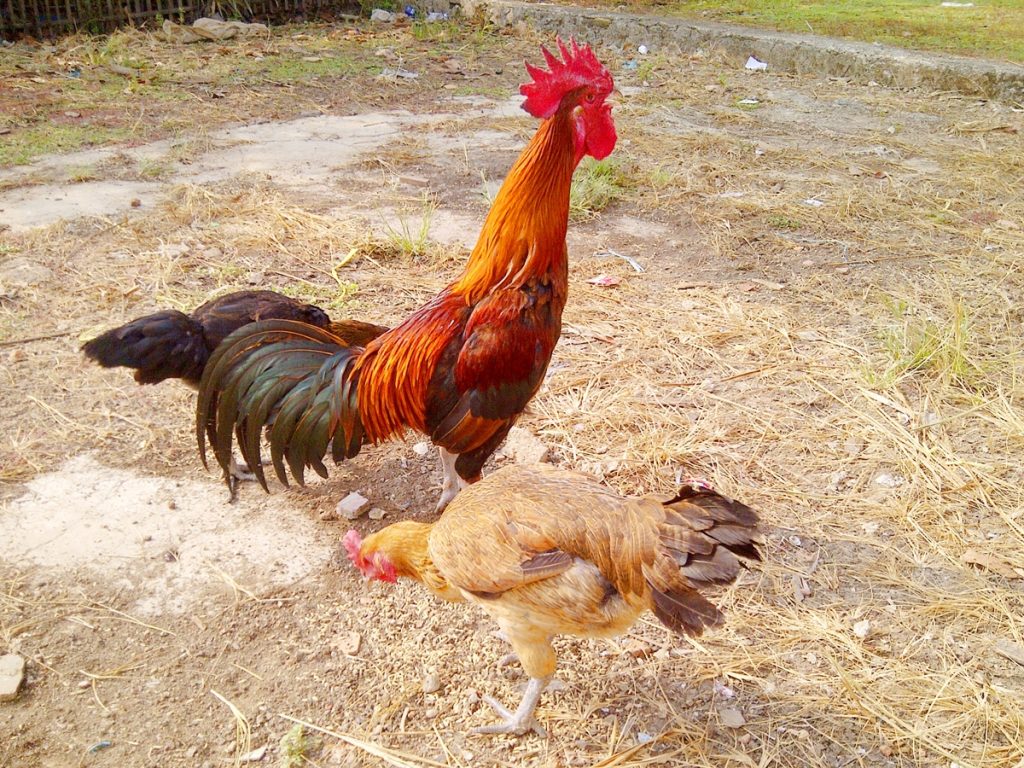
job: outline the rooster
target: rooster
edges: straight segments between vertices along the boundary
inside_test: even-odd
[[[500,469],[459,495],[437,522],[428,524],[411,521],[397,522],[362,540],[357,531],[348,531],[343,541],[352,562],[369,578],[392,583],[402,576],[419,581],[444,600],[477,603],[497,622],[530,679],[519,708],[513,713],[489,696],[487,700],[503,722],[474,729],[479,733],[524,733],[531,729],[542,732],[533,717],[534,708],[557,666],[551,638],[559,634],[605,638],[623,633],[649,608],[662,623],[676,633],[696,635],[722,621],[721,611],[697,591],[702,586],[732,582],[740,572],[740,558],[761,559],[757,547],[765,541],[757,529],[758,517],[749,507],[717,494],[704,485],[683,488],[675,497],[663,502],[652,497],[624,498],[582,475],[544,465],[508,466]]]
[[[322,309],[269,290],[246,290],[227,294],[204,303],[189,315],[176,310],[165,310],[141,317],[103,333],[82,345],[82,352],[103,367],[127,367],[135,370],[134,377],[139,384],[156,384],[168,379],[178,379],[197,389],[203,372],[213,350],[233,331],[260,320],[287,319],[326,329],[352,346],[363,346],[388,329],[381,326],[354,320],[332,321]],[[228,475],[234,497],[234,484],[240,479],[252,479],[251,475],[231,458]]]
[[[203,374],[197,410],[197,441],[205,462],[208,438],[220,467],[227,469],[235,433],[242,454],[266,490],[267,486],[260,458],[260,431],[269,422],[271,457],[278,479],[288,484],[287,468],[301,485],[307,466],[327,477],[323,459],[329,449],[335,463],[357,455],[365,443],[375,444],[401,436],[408,427],[426,434],[439,449],[445,479],[437,508],[440,512],[463,487],[479,479],[484,462],[499,445],[540,386],[559,335],[568,279],[566,239],[570,184],[575,169],[585,154],[601,160],[613,150],[617,137],[607,98],[613,90],[612,76],[588,47],[558,41],[561,59],[543,48],[548,70],[526,64],[532,81],[520,87],[524,110],[543,121],[513,166],[497,195],[462,275],[404,321],[363,348],[351,346],[328,330],[289,320],[261,322],[241,329],[217,349]]]

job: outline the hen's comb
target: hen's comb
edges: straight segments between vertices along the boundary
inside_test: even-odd
[[[361,557],[360,556],[360,549],[362,542],[360,534],[356,530],[352,529],[347,532],[343,538],[343,544],[347,552],[349,557],[355,565],[360,566]]]
[[[585,44],[581,46],[571,39],[569,48],[557,37],[556,43],[563,59],[561,61],[545,47],[541,48],[549,70],[526,63],[526,68],[533,81],[520,86],[520,94],[526,97],[522,107],[533,116],[543,119],[554,114],[565,94],[579,87],[588,85],[594,88],[598,96],[603,98],[610,94],[614,87],[611,74],[598,60],[589,46]]]

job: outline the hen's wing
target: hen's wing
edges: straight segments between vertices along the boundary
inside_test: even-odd
[[[349,346],[358,347],[365,347],[369,342],[388,331],[387,327],[363,321],[351,319],[346,319],[338,321],[331,321],[326,327],[332,334]]]
[[[263,320],[292,320],[323,328],[329,327],[330,319],[322,309],[273,291],[265,290],[248,290],[230,293],[207,302],[196,309],[191,316],[202,327],[211,351],[216,348],[227,336],[242,326]]]
[[[429,546],[431,557],[446,578],[462,589],[479,594],[496,594],[565,572],[576,558],[592,562],[620,593],[637,595],[644,594],[643,563],[653,560],[657,543],[654,521],[649,520],[640,502],[623,498],[584,476],[540,465],[528,467],[512,465],[490,474],[486,482],[463,489],[433,528]]]

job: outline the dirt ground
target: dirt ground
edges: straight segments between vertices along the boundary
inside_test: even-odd
[[[96,126],[97,145],[0,170],[0,581],[0,649],[28,659],[28,681],[18,700],[0,704],[0,766],[441,765],[971,766],[1024,767],[1024,363],[1021,328],[1024,293],[1024,109],[1014,105],[727,68],[714,52],[683,59],[597,48],[623,90],[615,114],[621,137],[600,198],[582,192],[570,231],[571,293],[563,334],[544,387],[520,423],[524,432],[494,462],[516,461],[539,439],[555,463],[593,473],[625,494],[670,490],[685,476],[699,476],[761,511],[769,534],[765,562],[717,597],[728,624],[698,640],[677,639],[649,616],[619,641],[559,640],[559,678],[538,709],[548,737],[483,737],[466,732],[493,719],[482,694],[514,703],[525,681],[480,613],[434,600],[414,585],[365,585],[337,550],[350,521],[334,519],[336,501],[357,489],[386,517],[354,523],[364,533],[402,517],[430,519],[441,476],[435,456],[413,449],[419,438],[370,450],[305,488],[243,486],[236,504],[198,458],[192,428],[194,393],[180,386],[137,387],[126,372],[89,366],[76,349],[98,331],[160,307],[190,308],[227,289],[264,285],[317,301],[333,312],[393,324],[457,274],[487,210],[489,196],[535,127],[512,96],[540,39],[445,25],[442,29],[277,28],[270,39],[181,51],[138,32],[114,40],[147,78],[88,77],[97,44],[71,40],[47,50],[18,45],[4,100],[9,157],[29,157],[49,118]],[[303,720],[306,745],[281,742]],[[63,85],[68,67],[79,67],[85,82]]]

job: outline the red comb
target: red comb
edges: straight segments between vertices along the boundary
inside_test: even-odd
[[[360,549],[362,542],[361,536],[356,530],[352,529],[347,532],[343,538],[343,544],[347,552],[349,557],[355,565],[359,566],[362,559],[360,555]]]
[[[556,42],[562,57],[561,61],[544,46],[542,52],[550,70],[545,70],[527,63],[526,68],[533,81],[520,86],[520,94],[526,97],[522,107],[533,116],[543,119],[551,116],[556,112],[563,96],[567,93],[582,86],[592,86],[601,98],[610,94],[614,86],[611,75],[596,57],[588,44],[580,45],[571,38],[569,48],[557,37]]]

